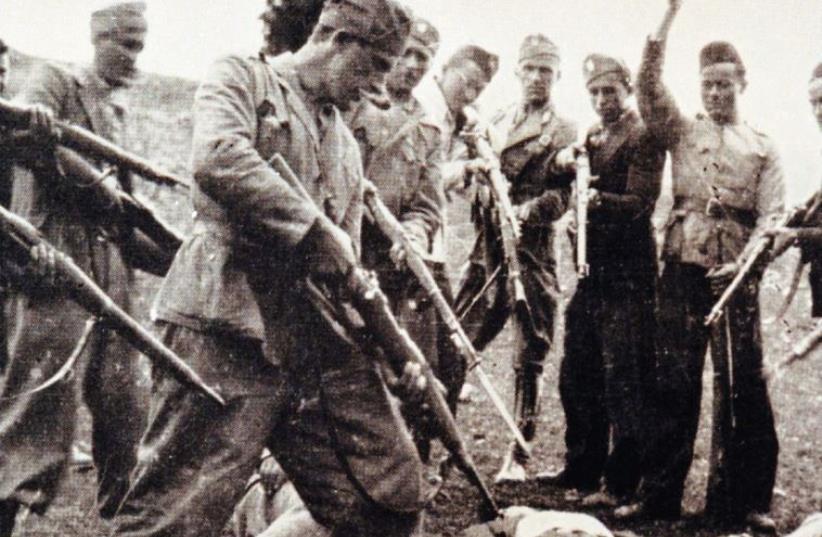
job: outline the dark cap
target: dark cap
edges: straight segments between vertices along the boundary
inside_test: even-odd
[[[466,45],[457,50],[448,61],[448,65],[452,65],[457,62],[465,60],[471,61],[478,65],[489,82],[497,72],[499,65],[499,59],[497,55],[493,54],[478,46],[474,45]]]
[[[406,10],[393,0],[326,0],[324,7],[320,16],[319,25],[332,28],[349,33],[364,40],[380,51],[392,56],[398,56],[402,53],[411,28],[411,19]]]
[[[93,41],[103,35],[117,35],[121,37],[128,37],[132,35],[141,36],[147,32],[147,24],[144,14],[147,5],[142,1],[135,1],[114,0],[103,2],[91,15],[91,31]]]
[[[555,70],[558,66],[560,61],[560,55],[559,48],[549,38],[542,34],[533,34],[526,37],[521,45],[519,53],[519,62],[530,61],[544,62]]]
[[[430,56],[434,56],[439,48],[440,36],[438,30],[429,22],[424,19],[418,17],[412,22],[411,31],[406,46],[413,44],[427,51]]]
[[[590,83],[598,78],[608,74],[614,74],[620,77],[625,86],[630,88],[631,84],[631,74],[629,69],[621,59],[597,53],[588,55],[583,63],[583,74],[586,85]]]
[[[700,70],[715,64],[724,63],[732,63],[736,65],[739,74],[745,75],[745,67],[740,55],[734,46],[728,42],[720,41],[716,41],[708,44],[700,51]]]
[[[812,81],[822,79],[822,62],[816,66],[812,72],[811,82]]]

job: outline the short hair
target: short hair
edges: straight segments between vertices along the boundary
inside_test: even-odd
[[[270,40],[268,44],[282,44],[287,50],[296,51],[301,47],[311,38],[324,4],[324,0],[312,0],[304,1],[287,0],[279,2],[269,0],[266,11],[261,15],[262,20],[270,27]]]
[[[468,62],[474,62],[483,73],[487,81],[490,81],[496,73],[498,68],[498,56],[480,47],[472,45],[468,45],[461,48],[450,57],[443,66],[444,70],[464,65]]]
[[[1,39],[0,40],[0,55],[5,54],[9,51],[9,48],[5,42]]]

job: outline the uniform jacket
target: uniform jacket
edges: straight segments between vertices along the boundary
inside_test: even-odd
[[[440,133],[438,128],[422,120],[416,101],[412,99],[408,104],[394,104],[388,111],[380,110],[370,103],[363,103],[350,118],[349,125],[359,143],[364,162],[365,176],[375,184],[384,203],[403,225],[409,237],[425,251],[430,252],[435,234],[442,225],[442,215],[444,207],[444,197],[440,172]],[[387,255],[391,244],[367,217],[363,232],[363,262],[370,267],[393,265]]]
[[[52,245],[69,256],[123,307],[129,307],[129,291],[133,276],[117,248],[102,239],[108,233],[107,222],[84,210],[88,206],[78,195],[55,180],[55,168],[46,156],[41,157],[35,172],[19,167],[15,168],[12,192],[11,210],[35,225]],[[126,111],[121,92],[112,88],[88,68],[73,72],[51,64],[45,64],[34,73],[16,100],[25,104],[40,104],[52,109],[58,118],[85,128],[119,144],[124,144],[124,123]]]
[[[774,217],[784,210],[784,179],[778,153],[772,141],[764,134],[744,123],[718,125],[708,117],[700,114],[694,119],[683,116],[662,81],[663,43],[651,39],[646,46],[638,78],[640,112],[651,133],[662,141],[671,153],[674,206],[667,225],[663,249],[664,258],[706,267],[734,261],[752,240],[770,225]],[[710,198],[718,199],[720,208],[707,213]]]
[[[651,218],[660,189],[666,152],[665,147],[650,134],[635,111],[629,109],[608,129],[599,123],[588,130],[585,143],[591,165],[591,174],[598,179],[591,185],[600,192],[601,203],[588,209],[588,260],[592,271],[602,272],[603,276],[619,279],[656,273],[656,251]]]
[[[500,159],[502,171],[510,183],[509,196],[513,205],[527,204],[531,206],[529,219],[523,223],[520,249],[527,252],[542,264],[555,268],[553,241],[553,223],[567,211],[571,184],[575,174],[557,170],[553,164],[558,151],[576,141],[576,127],[569,121],[559,116],[550,104],[543,109],[526,115],[520,105],[515,105],[503,110],[492,119],[489,135],[492,147]]]
[[[812,317],[822,317],[822,216],[818,210],[817,212],[799,231],[799,245],[801,249],[802,261],[810,264],[810,269],[809,276],[812,298]],[[817,196],[822,195],[817,192]]]
[[[282,55],[271,66],[258,60],[229,57],[216,62],[196,93],[194,106],[193,167],[195,184],[192,194],[195,212],[193,232],[182,245],[156,298],[153,317],[201,331],[218,331],[266,342],[267,357],[275,363],[288,358],[277,352],[279,338],[294,333],[288,322],[288,306],[297,280],[307,272],[300,259],[300,244],[307,232],[323,213],[349,234],[358,247],[362,214],[362,168],[357,144],[335,107],[312,111],[300,90],[290,55]],[[314,202],[305,201],[267,162],[274,154],[280,154],[291,167]],[[252,234],[267,255],[249,260],[239,243]]]

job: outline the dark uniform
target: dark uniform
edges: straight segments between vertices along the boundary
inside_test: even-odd
[[[257,464],[263,448],[268,447],[293,483],[315,520],[339,535],[411,535],[416,528],[421,504],[421,466],[409,434],[372,361],[340,337],[306,298],[299,285],[307,271],[306,259],[318,259],[313,247],[333,224],[347,233],[358,248],[361,227],[363,175],[359,148],[335,107],[315,105],[300,85],[293,56],[283,54],[272,64],[232,57],[216,62],[195,96],[193,154],[195,182],[192,193],[196,213],[193,234],[184,242],[157,296],[154,317],[165,326],[164,340],[229,401],[222,408],[176,380],[164,370],[156,369],[151,415],[128,496],[116,520],[116,535],[193,536],[219,535]],[[396,4],[383,0],[351,0],[326,2],[319,26],[352,32],[386,55],[397,56],[408,31],[408,18]],[[314,202],[297,195],[293,187],[266,162],[276,154],[282,155]],[[246,232],[257,229],[252,242]]]
[[[565,485],[583,490],[597,489],[604,471],[607,491],[618,498],[630,495],[636,489],[640,476],[643,441],[643,416],[645,385],[653,367],[654,351],[654,306],[657,265],[654,234],[650,217],[659,194],[666,149],[650,135],[636,112],[628,108],[614,124],[605,126],[600,122],[588,131],[585,145],[601,203],[589,208],[587,229],[589,276],[580,280],[566,311],[565,353],[560,370],[560,393],[566,420],[566,462],[563,479]],[[622,67],[616,61],[596,55],[586,60],[586,77],[589,81]]]
[[[574,142],[576,135],[576,126],[557,114],[552,104],[548,101],[542,109],[526,111],[525,105],[516,104],[502,111],[493,118],[490,131],[492,148],[499,156],[502,171],[510,183],[509,197],[513,205],[529,205],[531,209],[528,219],[522,222],[518,253],[531,319],[520,323],[514,362],[516,389],[515,413],[525,439],[531,441],[535,436],[539,397],[539,385],[545,357],[552,343],[558,294],[553,225],[567,210],[573,173],[559,171],[553,162],[558,151]],[[478,234],[468,270],[457,298],[457,311],[465,310],[482,289],[487,280],[504,261],[498,226],[489,210],[477,203],[475,218]],[[504,327],[510,314],[513,300],[508,293],[505,270],[501,270],[496,281],[466,314],[464,324],[478,350],[484,349]],[[527,457],[521,450],[516,450],[518,462],[523,465]]]
[[[717,298],[706,275],[711,268],[735,261],[745,248],[756,240],[783,209],[784,187],[783,174],[776,149],[768,137],[744,123],[719,124],[701,114],[694,119],[683,116],[661,80],[664,50],[662,41],[650,40],[646,47],[638,80],[640,111],[650,131],[665,143],[672,156],[674,205],[666,227],[662,257],[665,264],[659,287],[658,375],[659,435],[654,451],[652,475],[646,479],[646,506],[661,514],[672,515],[679,513],[685,480],[690,466],[699,420],[703,366],[711,330],[704,325],[704,318]],[[757,278],[749,278],[728,306],[726,318],[731,336],[732,375],[733,445],[725,446],[731,486],[727,499],[734,512],[726,514],[733,519],[769,511],[777,465],[778,443],[774,426],[774,419],[762,370],[762,351]],[[723,53],[723,61],[739,61],[735,51]]]
[[[88,313],[63,295],[36,288],[30,293],[15,296],[9,318],[9,363],[0,401],[0,501],[13,512],[19,503],[38,513],[46,509],[54,496],[67,465],[77,419],[79,391],[92,414],[92,450],[98,478],[98,505],[104,518],[112,515],[127,490],[129,473],[135,463],[137,445],[145,424],[146,382],[141,383],[136,350],[108,329],[97,329],[78,365],[80,373],[35,394],[30,391],[55,374],[70,356],[84,328]],[[91,214],[81,195],[55,181],[57,171],[45,156],[34,173],[19,168],[15,172],[11,209],[31,222],[54,247],[68,255],[120,306],[129,312],[134,276],[125,253],[104,238],[118,235],[99,214]],[[40,104],[52,110],[56,116],[122,145],[125,115],[122,89],[113,88],[89,68],[74,73],[52,65],[43,65],[28,82],[17,100],[27,104]],[[94,17],[111,17],[120,31],[142,36],[146,30],[142,3],[132,2],[95,13]]]

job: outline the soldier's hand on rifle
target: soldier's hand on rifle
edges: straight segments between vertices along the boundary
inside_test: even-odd
[[[398,242],[393,244],[389,251],[389,256],[397,269],[401,269],[405,267],[405,263],[408,254],[405,243]],[[419,240],[415,239],[413,234],[407,234],[411,248],[413,248],[416,254],[423,257],[425,256],[425,247],[419,243]]]
[[[709,270],[707,274],[711,288],[715,295],[719,295],[724,291],[733,279],[740,267],[734,262],[730,262],[715,267]]]
[[[316,221],[304,238],[304,250],[307,256],[307,265],[309,273],[323,277],[344,277],[356,266],[357,260],[351,238],[347,233],[324,216],[320,216]]]
[[[58,263],[65,260],[65,255],[52,247],[43,243],[39,243],[31,248],[31,262],[30,269],[35,276],[40,279],[43,284],[50,287],[58,285],[59,273]]]
[[[58,132],[55,125],[54,113],[48,108],[39,104],[35,104],[30,107],[30,117],[28,131],[35,137],[43,141],[50,142],[55,141],[58,136]]]
[[[555,166],[563,171],[570,172],[575,171],[576,169],[577,148],[573,146],[568,146],[558,152],[555,158]]]
[[[465,169],[466,175],[475,175],[483,173],[488,173],[491,168],[489,163],[485,159],[479,158],[471,159],[465,162]]]
[[[778,227],[766,231],[765,235],[772,238],[774,242],[771,254],[772,259],[776,259],[790,247],[797,245],[799,237],[799,232],[797,228]]]
[[[588,205],[589,209],[595,209],[599,208],[602,204],[602,197],[600,191],[594,188],[588,188]]]
[[[268,494],[272,495],[278,491],[288,480],[287,476],[271,453],[265,450],[259,468],[259,472],[261,483]]]
[[[524,202],[524,203],[513,206],[517,220],[521,223],[527,222],[530,218],[533,206],[533,204],[528,202]]]

